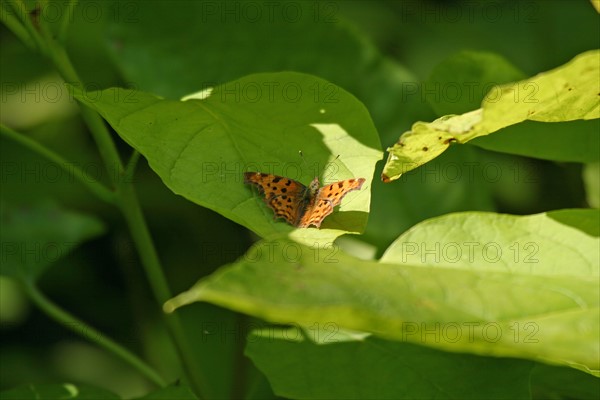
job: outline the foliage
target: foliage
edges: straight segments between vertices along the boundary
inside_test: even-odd
[[[600,367],[598,162],[600,158],[599,37],[597,12],[590,1],[573,1],[568,8],[557,2],[242,2],[138,1],[118,2],[10,0],[2,3],[1,225],[2,355],[0,382],[1,398],[95,399],[296,398],[494,398],[598,398]],[[352,192],[320,228],[297,229],[282,222],[242,180],[243,171],[268,172],[309,183],[316,175],[323,183],[363,176],[363,190]],[[382,144],[389,147],[386,165],[381,164]]]

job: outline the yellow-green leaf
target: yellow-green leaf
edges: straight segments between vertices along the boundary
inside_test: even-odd
[[[428,220],[412,228],[392,245],[380,262],[359,260],[341,252],[335,245],[325,249],[314,246],[309,247],[287,240],[261,242],[235,263],[225,267],[167,302],[163,307],[168,312],[197,301],[205,301],[277,323],[294,323],[305,327],[330,323],[344,329],[365,331],[393,340],[408,341],[448,351],[507,357],[515,357],[571,366],[596,375],[599,371],[600,345],[597,339],[600,332],[600,289],[598,282],[600,263],[600,239],[590,225],[600,220],[598,210],[564,210],[559,212],[522,217],[489,213],[460,213]]]
[[[581,54],[563,66],[528,79],[494,88],[486,95],[481,108],[461,115],[450,115],[442,117],[430,123],[420,122],[415,123],[410,131],[402,135],[397,143],[388,149],[389,155],[381,178],[387,182],[399,178],[402,174],[415,168],[438,156],[452,143],[465,143],[475,138],[484,136],[504,128],[524,121],[559,122],[596,119],[600,118],[600,51],[595,50]],[[565,145],[569,144],[569,138],[565,137]]]

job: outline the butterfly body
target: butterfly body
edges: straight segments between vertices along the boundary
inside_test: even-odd
[[[264,195],[266,204],[273,209],[276,218],[283,218],[290,224],[297,227],[306,228],[313,225],[319,228],[324,218],[333,212],[334,207],[340,204],[343,197],[350,191],[360,189],[365,180],[364,178],[354,179],[349,179],[320,187],[319,178],[315,177],[311,182],[308,187],[297,181],[288,178],[275,175],[256,172],[245,172],[244,177],[244,182],[257,186]]]

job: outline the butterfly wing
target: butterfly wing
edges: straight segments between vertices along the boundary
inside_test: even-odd
[[[360,189],[365,181],[365,178],[353,179],[341,181],[322,187],[308,205],[297,226],[300,227],[308,227],[314,225],[319,228],[324,218],[333,212],[334,207],[339,205],[345,195],[351,191]]]
[[[307,191],[307,187],[297,181],[287,178],[270,174],[255,172],[246,172],[244,175],[244,183],[252,184],[258,187],[263,196],[266,203],[275,212],[275,218],[283,218],[292,225],[297,226],[299,220],[304,210],[306,204],[305,200]]]

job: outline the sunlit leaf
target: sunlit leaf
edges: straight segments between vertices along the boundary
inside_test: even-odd
[[[128,143],[146,157],[151,167],[171,190],[198,204],[209,208],[251,229],[263,237],[285,234],[311,244],[316,240],[326,243],[345,232],[360,232],[366,224],[370,200],[369,186],[376,162],[381,156],[378,136],[367,111],[353,96],[333,84],[309,75],[286,72],[282,73],[252,75],[214,88],[203,100],[174,101],[161,99],[148,93],[124,89],[112,89],[86,94],[75,92],[79,99],[98,111]],[[327,183],[354,177],[368,180],[361,190],[350,193],[344,200],[338,212],[328,217],[320,229],[295,229],[286,223],[274,220],[272,212],[252,189],[243,183],[244,171],[271,173],[295,179],[307,185],[315,175]]]
[[[552,216],[544,214],[522,217],[484,213],[462,213],[429,220],[415,226],[393,244],[380,262],[364,261],[350,257],[333,246],[327,249],[305,246],[289,241],[265,241],[254,247],[236,263],[222,269],[166,303],[164,309],[169,312],[192,302],[206,301],[277,323],[295,323],[306,326],[331,322],[342,328],[371,332],[391,339],[414,342],[450,351],[538,360],[572,366],[594,374],[598,374],[600,349],[597,339],[599,332],[600,289],[598,285],[600,238],[589,234],[581,217],[586,216],[598,220],[597,210],[567,210]]]
[[[482,104],[482,108],[459,115],[447,115],[430,123],[422,122],[415,123],[410,131],[403,134],[395,145],[388,149],[389,156],[381,178],[386,182],[399,178],[402,174],[417,167],[438,156],[453,142],[465,143],[475,138],[484,136],[504,128],[527,120],[550,123],[595,119],[600,118],[600,51],[589,51],[578,56],[565,65],[528,79],[494,88],[487,95]],[[599,158],[597,147],[587,147],[589,154],[586,160]],[[572,139],[565,129],[563,145],[567,147]],[[530,154],[534,154],[536,142],[532,141],[527,144],[530,148]],[[598,143],[598,135],[593,135],[589,144]]]

